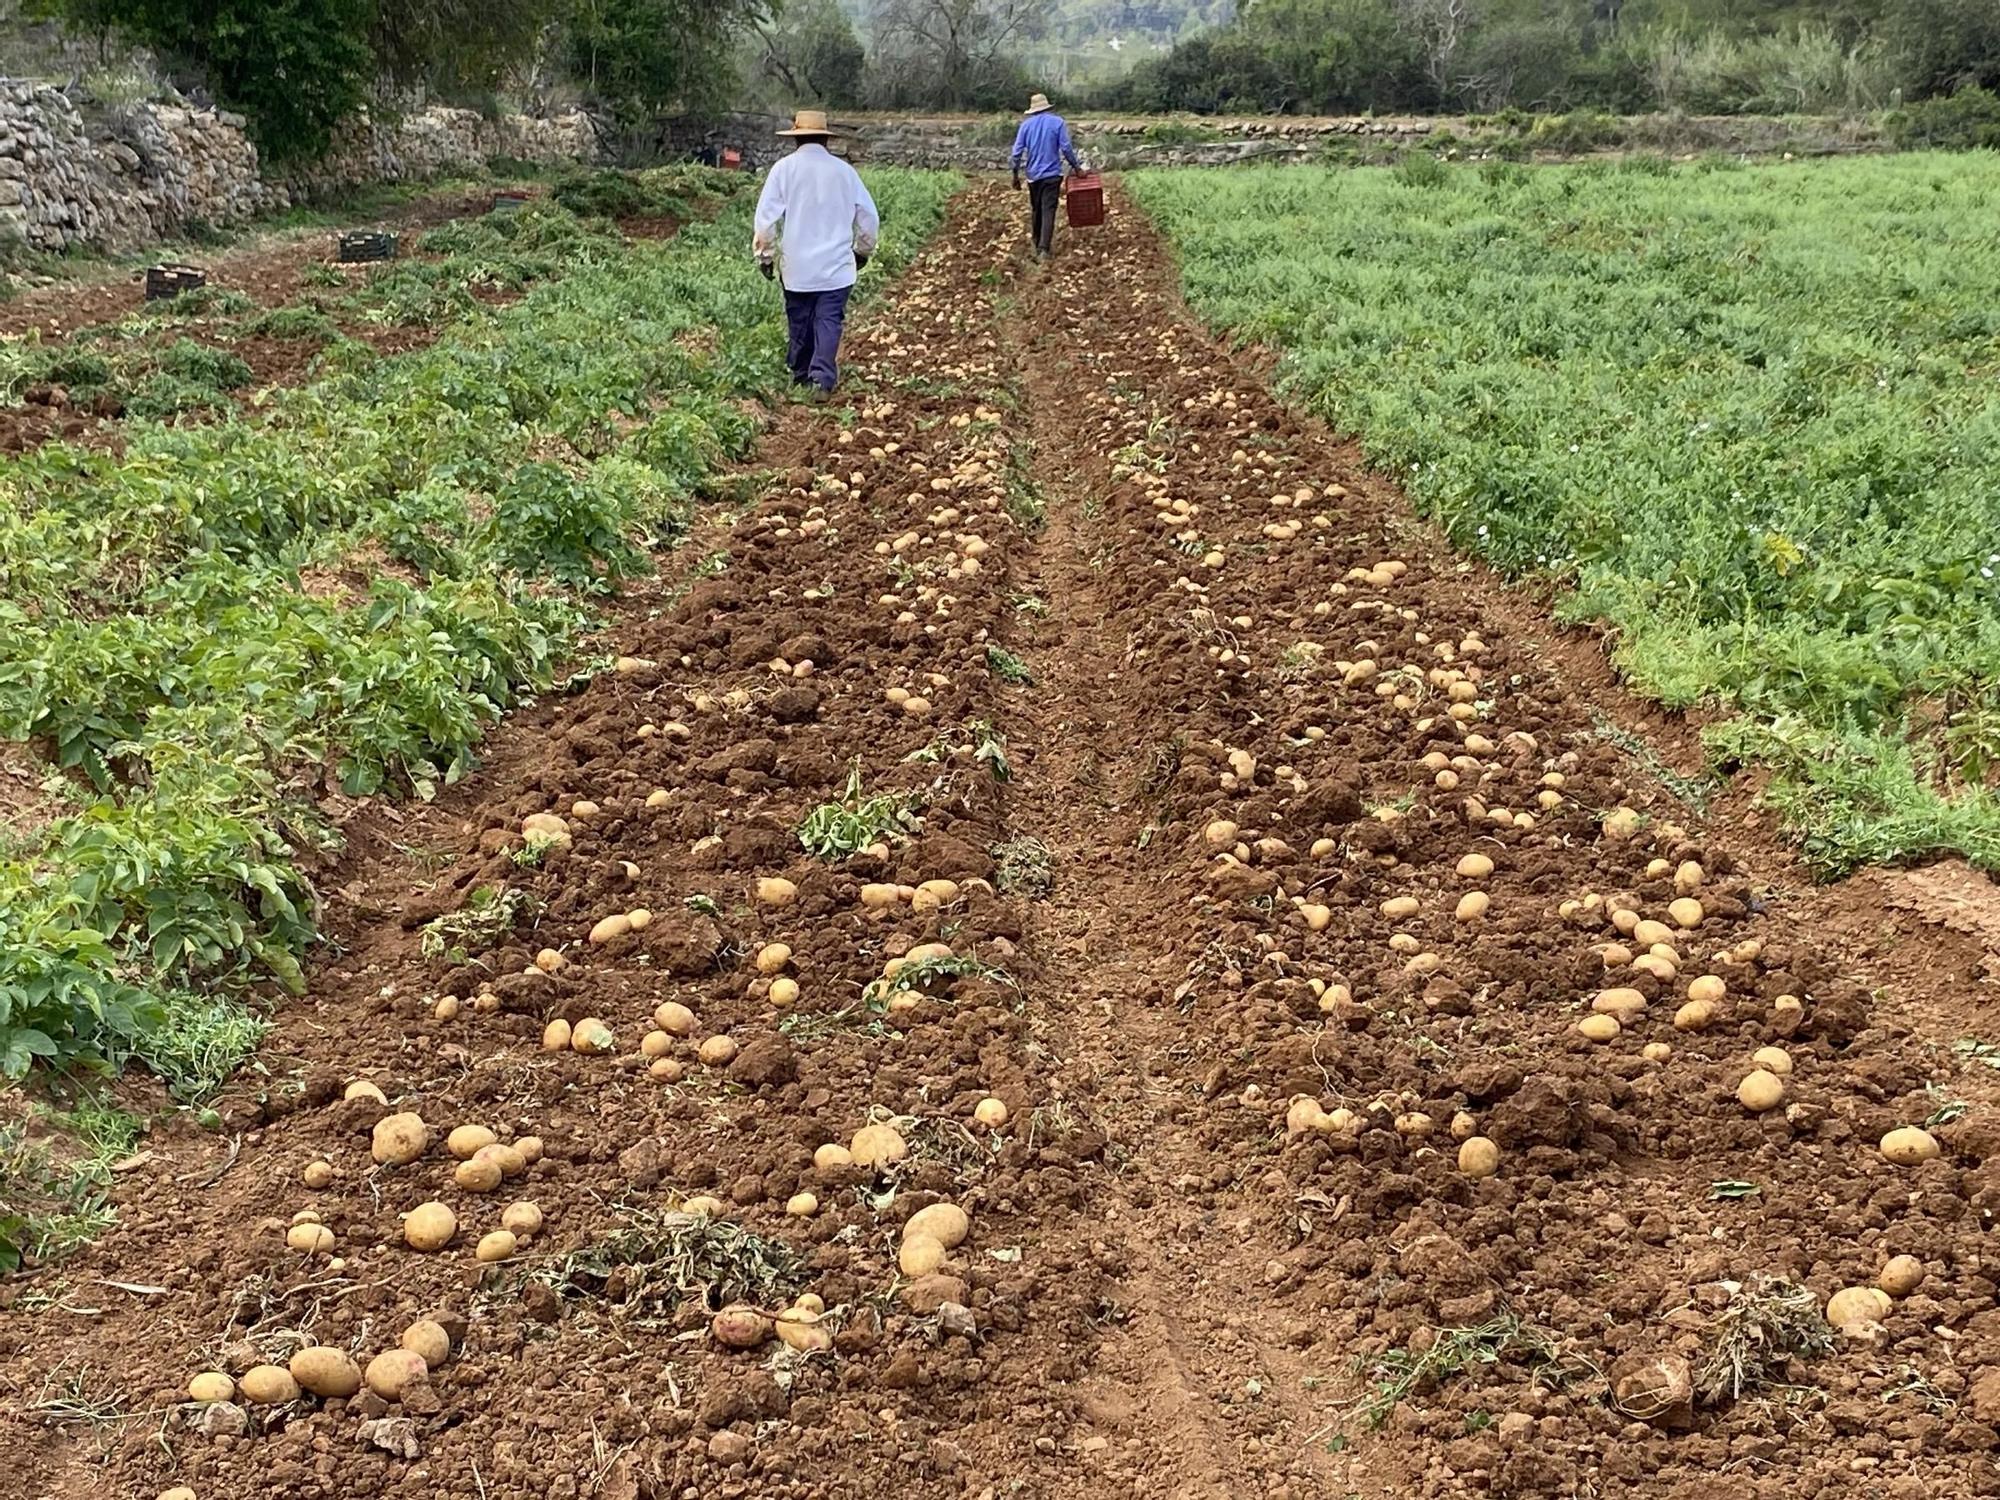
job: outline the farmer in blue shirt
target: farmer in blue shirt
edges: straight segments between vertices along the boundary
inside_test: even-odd
[[[1082,164],[1072,144],[1065,121],[1053,109],[1045,94],[1034,94],[1018,132],[1011,155],[1014,188],[1020,188],[1024,167],[1031,204],[1031,227],[1037,260],[1046,260],[1051,254],[1065,160],[1073,172],[1082,172]]]

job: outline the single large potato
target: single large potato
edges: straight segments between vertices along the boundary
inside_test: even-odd
[[[416,1112],[403,1112],[386,1116],[373,1126],[371,1155],[378,1164],[404,1165],[417,1160],[427,1148],[429,1140],[427,1126]]]
[[[413,1248],[423,1251],[433,1251],[444,1248],[455,1235],[457,1226],[455,1215],[447,1205],[435,1201],[426,1203],[411,1211],[404,1221],[405,1241]]]
[[[289,1371],[300,1387],[313,1394],[330,1398],[346,1398],[360,1389],[362,1378],[361,1371],[345,1350],[330,1346],[314,1346],[299,1350],[289,1361]]]

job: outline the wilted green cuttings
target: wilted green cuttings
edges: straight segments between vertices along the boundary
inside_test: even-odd
[[[1452,167],[1423,184],[1383,171],[1140,175],[1134,186],[1179,249],[1192,298],[1213,322],[1285,349],[1287,382],[1349,431],[1462,543],[1512,572],[1551,571],[1574,584],[1562,613],[1615,626],[1619,662],[1641,689],[1675,706],[1721,698],[1744,712],[1710,733],[1717,754],[1765,759],[1782,772],[1771,793],[1820,860],[1832,868],[1948,848],[2000,869],[2000,806],[1990,789],[2000,753],[2000,246],[1988,229],[2000,207],[2000,158],[1919,156],[1746,169]]]
[[[186,983],[268,978],[296,986],[312,913],[293,849],[327,833],[317,805],[326,793],[430,792],[467,771],[479,735],[523,690],[537,685],[582,617],[580,601],[645,563],[644,548],[683,529],[697,484],[754,436],[739,397],[773,391],[780,376],[781,302],[746,266],[748,201],[740,198],[717,219],[660,245],[576,237],[566,274],[499,313],[474,308],[428,352],[363,365],[272,401],[267,418],[184,429],[132,425],[120,454],[49,448],[0,463],[0,738],[32,739],[94,792],[70,785],[61,817],[0,847],[0,1071],[18,1076],[36,1059],[97,1061],[132,1048]],[[873,178],[889,227],[882,253],[890,268],[917,248],[939,217],[949,178],[889,172]]]

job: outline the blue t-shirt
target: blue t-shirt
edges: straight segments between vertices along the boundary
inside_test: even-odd
[[[1072,145],[1065,121],[1052,110],[1026,117],[1020,126],[1012,152],[1012,163],[1017,170],[1025,166],[1026,179],[1032,183],[1060,176],[1064,159],[1076,172],[1082,170],[1080,161]]]

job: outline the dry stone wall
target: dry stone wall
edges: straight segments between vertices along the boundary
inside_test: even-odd
[[[76,247],[125,252],[171,237],[195,224],[228,227],[299,201],[375,182],[421,180],[476,170],[497,155],[542,163],[601,160],[605,152],[595,125],[581,112],[546,119],[512,116],[489,119],[473,111],[434,107],[382,122],[363,118],[348,123],[325,158],[306,168],[266,178],[240,115],[179,104],[145,103],[85,113],[67,93],[46,83],[0,79],[0,256],[21,248],[53,252]]]

